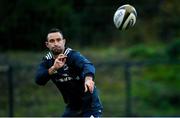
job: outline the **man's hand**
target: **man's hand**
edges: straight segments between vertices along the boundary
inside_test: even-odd
[[[66,61],[67,56],[63,55],[65,54],[60,54],[55,60],[54,64],[53,65],[54,69],[56,69],[56,70],[64,66],[64,65]]]
[[[90,93],[93,93],[94,87],[94,82],[92,77],[90,76],[86,76],[85,79],[85,83],[84,84],[85,88],[85,92],[87,92],[89,89]]]
[[[63,67],[66,61],[67,56],[63,55],[65,54],[60,54],[55,60],[53,66],[51,68],[50,67],[48,71],[50,75],[52,74],[60,68]]]

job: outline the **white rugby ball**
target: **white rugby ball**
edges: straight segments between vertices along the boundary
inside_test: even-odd
[[[130,28],[134,26],[136,22],[137,14],[136,10],[132,5],[126,4],[127,5],[123,5],[118,8],[115,13],[113,19],[116,29],[117,28],[121,30],[129,29]]]

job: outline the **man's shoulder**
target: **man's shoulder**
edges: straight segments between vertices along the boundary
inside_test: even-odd
[[[75,50],[70,48],[66,48],[64,52],[64,56],[65,54],[68,58],[67,59],[67,63],[70,64],[71,64],[79,59],[80,54],[81,53]]]
[[[44,55],[43,60],[52,60],[53,59],[53,55],[50,51],[48,52]]]
[[[73,49],[68,47],[69,48],[66,48],[63,54],[69,57],[69,58],[73,58],[77,56],[77,55],[80,56],[81,55],[79,51]]]
[[[69,56],[74,50],[71,48],[67,47],[67,49],[66,47],[63,54],[67,56]]]
[[[63,54],[69,57],[73,57],[79,55],[81,55],[80,52],[77,51],[71,48],[67,47],[67,49],[66,47]],[[50,61],[48,60],[53,60],[54,58],[53,54],[51,54],[53,53],[49,51],[48,53],[47,51],[43,57],[43,60]]]

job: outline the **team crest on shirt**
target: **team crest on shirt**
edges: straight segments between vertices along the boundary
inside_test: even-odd
[[[56,81],[61,82],[65,82],[69,81],[73,79],[71,76],[69,76],[68,72],[69,68],[66,63],[63,67],[63,72],[65,73],[62,73],[61,78],[56,79]]]
[[[64,71],[67,71],[69,68],[66,63],[63,67]]]

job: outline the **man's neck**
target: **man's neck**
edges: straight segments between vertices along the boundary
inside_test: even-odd
[[[65,49],[60,53],[55,55],[54,53],[53,56],[55,60],[59,55],[59,54],[63,54]]]

